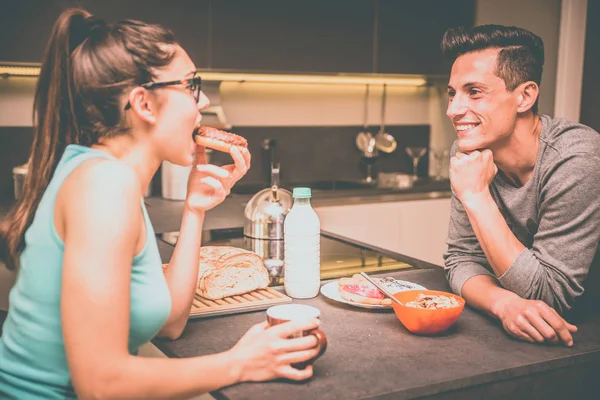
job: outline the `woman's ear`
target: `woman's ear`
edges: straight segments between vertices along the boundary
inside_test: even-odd
[[[131,91],[128,99],[131,106],[131,111],[135,113],[140,119],[150,124],[154,124],[156,121],[156,108],[147,89],[138,86]]]
[[[529,111],[533,106],[537,100],[539,95],[539,87],[536,83],[532,81],[528,81],[520,85],[516,90],[518,94],[518,105],[517,112],[521,113]]]

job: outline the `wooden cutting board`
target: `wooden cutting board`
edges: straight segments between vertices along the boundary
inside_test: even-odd
[[[217,300],[211,300],[203,297],[196,293],[192,303],[192,307],[190,313],[190,319],[241,313],[261,310],[265,310],[274,305],[292,303],[292,298],[278,291],[269,287],[265,289],[258,289],[244,294],[232,296]],[[168,266],[168,264],[163,264],[163,272]]]
[[[196,293],[192,306],[190,314],[190,318],[200,318],[248,312],[260,310],[264,310],[274,305],[291,303],[292,299],[286,295],[269,287],[265,289],[259,289],[240,295],[232,296],[217,300],[210,300],[203,297]]]

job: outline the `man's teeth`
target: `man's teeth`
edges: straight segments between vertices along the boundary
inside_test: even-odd
[[[457,131],[463,131],[468,130],[474,128],[480,124],[467,124],[465,125],[457,125],[456,127]]]

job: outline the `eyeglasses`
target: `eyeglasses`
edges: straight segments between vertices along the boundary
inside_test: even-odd
[[[186,89],[192,93],[197,104],[200,98],[201,86],[201,77],[196,77],[179,80],[164,82],[150,82],[139,85],[142,87],[149,90],[164,87],[176,85],[185,85]],[[124,109],[126,111],[132,107],[129,101]]]

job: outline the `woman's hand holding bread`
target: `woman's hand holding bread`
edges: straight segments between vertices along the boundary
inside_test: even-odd
[[[213,208],[222,202],[230,192],[232,186],[244,176],[250,167],[251,160],[251,156],[246,147],[236,146],[229,146],[228,151],[235,163],[220,167],[206,163],[206,159],[205,146],[196,144],[196,154],[194,167],[191,172],[188,181],[186,205],[191,211],[198,213],[202,213]]]

